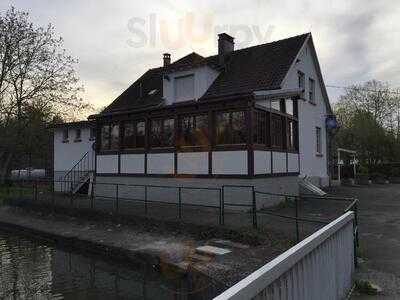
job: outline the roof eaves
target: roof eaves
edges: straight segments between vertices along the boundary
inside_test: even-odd
[[[85,125],[89,125],[87,126],[94,125],[92,124],[94,123],[89,120],[83,120],[81,121],[70,122],[60,123],[54,124],[49,126],[49,128],[60,128],[73,127]]]

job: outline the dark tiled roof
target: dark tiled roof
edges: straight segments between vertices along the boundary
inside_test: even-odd
[[[279,89],[281,83],[302,46],[307,38],[308,34],[304,34],[296,37],[234,51],[226,59],[226,63],[224,69],[210,87],[203,97],[204,98],[223,95],[241,93],[249,93],[255,90],[262,89]]]
[[[102,112],[105,113],[111,113],[117,111],[131,109],[139,109],[159,105],[163,103],[162,94],[163,96],[162,82],[163,74],[171,72],[184,70],[204,65],[219,69],[221,73],[200,100],[204,101],[208,98],[243,93],[250,93],[255,90],[264,89],[278,89],[300,49],[304,43],[309,34],[301,35],[274,42],[237,50],[228,55],[223,66],[219,66],[219,60],[218,55],[208,57],[204,57],[194,52],[172,63],[168,66],[149,70],[118,97]],[[156,94],[148,94],[153,90],[157,90]]]
[[[129,87],[108,106],[102,113],[108,113],[116,111],[123,110],[138,108],[142,108],[159,105],[163,102],[162,96],[163,94],[162,79],[163,73],[163,69],[161,66],[160,68],[150,69],[145,73]]]
[[[165,67],[165,71],[166,73],[171,72],[180,71],[188,69],[202,65],[205,63],[205,58],[197,53],[194,52],[190,54],[185,56],[178,60],[170,64],[169,66]]]
[[[177,71],[181,71],[194,68],[194,67],[198,67],[202,66],[207,65],[213,68],[217,68],[219,69],[218,57],[217,55],[206,57],[206,58],[194,52],[190,54],[185,56],[171,64],[165,68],[165,72],[168,73]]]

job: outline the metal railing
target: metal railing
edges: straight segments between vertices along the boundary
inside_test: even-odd
[[[178,220],[182,220],[184,216],[184,208],[195,208],[198,215],[202,213],[201,208],[215,210],[219,225],[226,225],[225,218],[228,214],[232,214],[232,210],[227,213],[226,209],[239,209],[239,211],[233,214],[235,225],[244,227],[243,220],[251,219],[251,226],[255,229],[262,227],[259,221],[269,220],[268,216],[274,217],[283,220],[293,221],[294,225],[288,225],[294,234],[296,242],[300,242],[305,236],[304,231],[302,235],[300,231],[302,224],[314,224],[318,226],[325,225],[332,221],[304,215],[304,201],[322,203],[339,202],[346,206],[338,211],[337,215],[350,211],[354,212],[354,222],[355,250],[358,245],[358,200],[350,197],[316,196],[307,195],[302,196],[274,193],[256,190],[254,186],[244,185],[224,185],[218,187],[179,186],[113,183],[89,183],[89,195],[74,194],[72,189],[65,190],[63,187],[78,183],[78,179],[67,181],[63,180],[22,182],[26,190],[19,189],[15,194],[8,191],[8,194],[20,199],[28,198],[34,203],[41,203],[44,198],[47,205],[54,207],[62,205],[74,208],[84,208],[92,210],[104,210],[117,214],[138,215],[138,208],[142,209],[145,216],[171,213],[171,209],[159,208],[149,211],[149,206],[155,204],[166,205],[177,208],[172,209],[172,218]],[[250,198],[246,201],[230,198],[229,193],[234,189],[239,189],[248,193]],[[287,209],[279,209],[261,208],[261,206],[270,205],[274,197],[279,200],[277,202],[289,204]],[[200,218],[200,222],[206,222],[210,219],[208,210],[204,218]],[[190,197],[185,196],[185,192],[190,192]],[[206,193],[212,193],[212,197]],[[173,199],[166,201],[168,197]],[[26,193],[30,197],[25,197]]]
[[[348,299],[349,292],[351,292],[354,273],[354,267],[352,261],[356,254],[353,250],[354,238],[353,234],[354,212],[347,212],[334,220],[285,252],[281,254],[213,299],[216,300],[263,299],[297,299],[301,300],[318,299]]]
[[[90,172],[94,171],[95,160],[95,156],[93,151],[87,151],[82,157],[64,176],[65,183],[62,187],[64,192],[73,191],[82,181]]]

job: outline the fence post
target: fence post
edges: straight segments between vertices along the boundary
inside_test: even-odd
[[[37,185],[37,181],[35,179],[34,186],[34,198],[35,204],[37,201],[37,187],[38,189]]]
[[[300,196],[295,196],[295,216],[296,232],[296,237],[297,243],[300,242],[299,223],[298,225],[298,200]]]
[[[223,214],[222,209],[223,206],[222,201],[222,192],[220,188],[219,191],[219,206],[220,204],[219,211],[219,225],[223,225],[222,214]]]
[[[92,182],[92,187],[91,194],[90,205],[91,209],[94,209],[94,196],[95,190],[94,192],[95,188],[95,184],[96,183]]]
[[[24,195],[24,190],[25,182],[23,178],[21,182],[20,180],[20,197],[22,198]]]
[[[117,214],[119,210],[119,186],[120,185],[116,184],[116,210]]]
[[[34,181],[36,182],[35,185],[35,194],[36,200],[37,202],[39,198],[38,193],[38,181]]]
[[[181,187],[178,187],[178,200],[179,204],[178,211],[179,219],[183,218],[182,217],[182,202],[181,191]]]
[[[35,181],[33,181],[32,184],[31,188],[32,186],[32,197],[34,203],[35,201],[35,194],[36,196],[35,191]]]
[[[148,200],[148,196],[147,185],[145,185],[145,197],[144,201],[145,205],[145,215],[147,215],[148,211],[148,202],[147,204]]]
[[[225,188],[226,187],[222,186],[222,225],[226,224],[225,223],[224,214],[225,196]]]
[[[257,228],[257,215],[256,198],[256,192],[253,185],[252,190],[252,205],[253,221],[253,228]]]
[[[52,196],[51,201],[52,199],[52,206],[54,212],[55,206],[55,187],[54,180],[53,178],[52,185]]]

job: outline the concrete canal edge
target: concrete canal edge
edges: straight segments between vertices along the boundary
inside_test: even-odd
[[[64,211],[56,211],[42,207],[6,206],[0,207],[0,229],[21,233],[28,236],[45,240],[63,248],[85,252],[114,261],[135,266],[145,263],[161,273],[169,271],[188,276],[203,276],[218,285],[226,288],[237,282],[290,247],[290,244],[279,242],[263,232],[256,232],[249,230],[203,226],[193,224],[164,221],[140,217],[129,220],[105,214],[92,215],[88,214]],[[225,248],[233,250],[225,255],[213,257],[202,257],[196,252],[196,248],[207,245]],[[217,243],[222,240],[229,240],[230,244]],[[242,248],[237,245],[248,245]]]
[[[57,246],[63,247],[69,249],[75,249],[88,254],[96,255],[123,262],[134,266],[144,262],[156,267],[160,266],[161,258],[159,254],[143,251],[125,249],[123,248],[83,239],[81,239],[75,236],[67,236],[33,228],[17,224],[0,221],[0,230],[11,232],[16,232],[25,236],[53,243]],[[171,263],[171,268],[176,268],[176,266]]]
[[[200,276],[208,280],[221,291],[229,287],[232,283],[231,278],[226,278],[230,272],[224,273],[219,269],[222,261],[212,258],[208,260],[198,254],[195,249],[206,242],[193,239],[186,235],[182,238],[175,238],[177,233],[168,235],[156,232],[147,232],[142,228],[136,228],[124,223],[118,224],[106,219],[101,222],[95,219],[88,219],[60,214],[51,215],[26,208],[3,206],[0,210],[0,230],[12,233],[20,234],[29,238],[41,240],[66,250],[79,252],[83,254],[91,255],[135,268],[145,265],[149,266],[152,270],[161,274],[173,272],[181,276]],[[127,231],[135,238],[124,240],[126,232]],[[88,230],[83,229],[89,224],[94,224],[95,228]],[[143,235],[145,240],[140,246],[140,241]],[[189,248],[191,253],[182,255]],[[225,267],[229,267],[229,263],[222,263]],[[117,232],[117,226],[123,233]],[[114,239],[108,238],[114,236]]]

